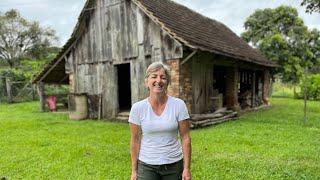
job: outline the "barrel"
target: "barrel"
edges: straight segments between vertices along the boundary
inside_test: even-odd
[[[75,94],[73,95],[74,99],[74,106],[75,106],[74,110],[69,112],[69,118],[73,120],[79,120],[86,119],[88,116],[88,107],[87,96],[84,94]]]

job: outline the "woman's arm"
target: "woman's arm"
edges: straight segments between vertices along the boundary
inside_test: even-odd
[[[131,140],[130,143],[131,158],[132,166],[132,171],[131,180],[136,180],[137,178],[137,166],[138,156],[140,148],[141,140],[141,130],[140,126],[130,123]]]
[[[183,180],[190,180],[191,178],[191,172],[190,168],[191,158],[191,140],[189,132],[189,120],[182,120],[184,121],[179,121],[179,131],[182,142],[182,146],[184,162],[184,167],[182,177]]]

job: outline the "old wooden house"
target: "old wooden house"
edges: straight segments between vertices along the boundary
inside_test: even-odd
[[[268,60],[257,51],[251,47],[222,23],[208,18],[170,0],[87,0],[85,5],[79,17],[78,22],[70,38],[55,59],[45,67],[43,71],[35,78],[34,83],[70,84],[70,95],[86,94],[88,100],[89,118],[97,117],[108,118],[116,117],[118,113],[124,110],[129,110],[133,103],[146,97],[148,92],[144,85],[144,73],[149,64],[155,61],[162,61],[170,66],[172,78],[168,91],[170,95],[179,97],[185,101],[189,110],[193,114],[198,114],[211,112],[218,108],[223,107],[234,110],[259,106],[268,103],[270,80],[270,72],[276,65]]]

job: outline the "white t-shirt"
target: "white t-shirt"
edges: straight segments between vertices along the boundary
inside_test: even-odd
[[[142,131],[142,136],[140,150],[138,159],[143,162],[152,165],[157,165],[168,164],[176,162],[183,158],[181,145],[180,141],[178,137],[178,121],[189,119],[189,116],[187,108],[183,100],[169,96],[164,110],[160,116],[155,114],[147,98],[134,104],[131,109],[129,117],[129,122],[140,126]]]

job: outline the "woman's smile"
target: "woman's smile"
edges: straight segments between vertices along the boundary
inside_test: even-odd
[[[161,93],[165,91],[167,87],[167,83],[168,83],[166,75],[163,69],[160,69],[156,71],[152,73],[151,73],[147,80],[147,82],[146,84],[149,89],[151,93]]]

